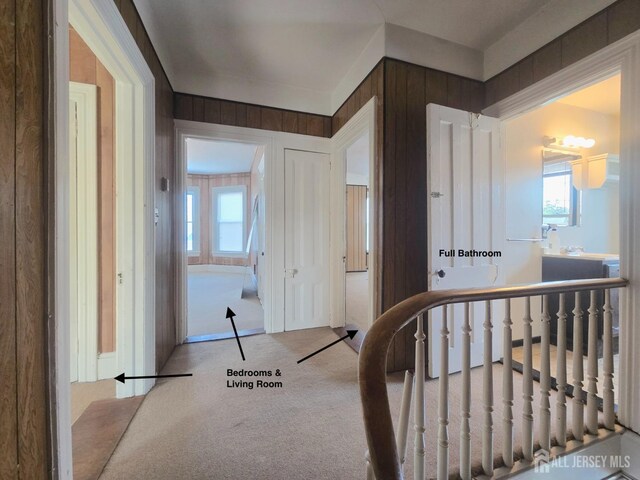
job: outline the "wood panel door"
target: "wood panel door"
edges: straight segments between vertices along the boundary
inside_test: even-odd
[[[329,188],[330,157],[326,154],[286,149],[285,155],[285,331],[329,325],[329,255],[330,251]]]
[[[367,186],[359,185],[347,185],[346,202],[346,272],[361,272],[367,270]]]
[[[500,267],[505,236],[504,219],[504,169],[500,149],[500,121],[496,119],[430,103],[427,107],[427,180],[429,220],[428,247],[429,290],[458,289],[499,285],[503,283],[503,274]],[[449,373],[461,371],[462,331],[464,316],[464,305],[448,306],[447,326],[450,333],[449,352]],[[484,303],[473,303],[470,309],[471,342],[471,367],[481,365],[483,361],[485,308]],[[442,326],[443,308],[432,311],[428,327],[428,373],[431,378],[439,376],[441,352],[440,334]],[[493,334],[493,360],[498,360],[502,351],[501,344],[503,302],[492,302]]]

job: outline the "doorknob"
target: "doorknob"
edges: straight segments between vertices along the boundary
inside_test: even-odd
[[[434,276],[438,276],[440,278],[444,278],[446,276],[446,272],[442,269],[440,269],[433,273]]]

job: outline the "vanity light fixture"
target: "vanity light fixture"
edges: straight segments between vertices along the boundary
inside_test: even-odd
[[[578,137],[573,135],[569,135],[562,137],[557,136],[555,137],[551,137],[547,136],[543,137],[543,144],[545,147],[556,148],[567,148],[571,149],[592,148],[596,143],[593,138]]]

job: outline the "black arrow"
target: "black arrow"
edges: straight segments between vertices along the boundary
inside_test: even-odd
[[[359,330],[347,330],[348,334],[344,336],[335,341],[316,351],[305,357],[300,360],[297,361],[298,364],[323,351],[329,348],[334,345],[335,345],[348,338],[353,339],[356,334]]]
[[[245,361],[245,358],[241,344],[237,331],[233,318],[236,315],[228,306],[226,314],[226,318],[230,319],[233,329],[243,361]]]
[[[139,379],[158,378],[181,377],[193,376],[193,373],[181,374],[172,374],[162,375],[140,376],[125,376],[125,373],[121,373],[119,376],[114,377],[114,379],[124,384],[125,380],[132,379]]]

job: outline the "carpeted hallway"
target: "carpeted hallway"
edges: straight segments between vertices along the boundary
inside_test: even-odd
[[[235,339],[186,345],[176,348],[163,373],[191,372],[195,376],[161,381],[147,396],[102,475],[103,480],[131,478],[160,480],[189,479],[243,480],[248,479],[332,479],[339,480],[364,478],[365,441],[357,382],[357,354],[345,344],[341,343],[298,365],[297,360],[335,340],[336,336],[329,328],[247,337],[241,340],[248,361],[242,362]],[[227,388],[227,368],[253,370],[280,369],[283,389],[252,389]],[[437,423],[438,380],[429,380],[427,384],[427,470],[430,479],[435,474]],[[460,374],[450,375],[450,463],[452,471],[457,469],[459,442]],[[480,457],[482,378],[482,367],[472,370],[472,457],[477,466]],[[500,455],[502,442],[502,365],[494,364],[494,453]],[[522,377],[514,372],[515,407],[515,444],[520,445],[522,392]],[[397,420],[403,378],[401,374],[389,375],[389,386],[393,417]],[[406,473],[412,478],[413,429],[410,427]],[[539,384],[534,384],[536,419],[539,406]],[[555,418],[555,397],[551,394],[552,418]]]

